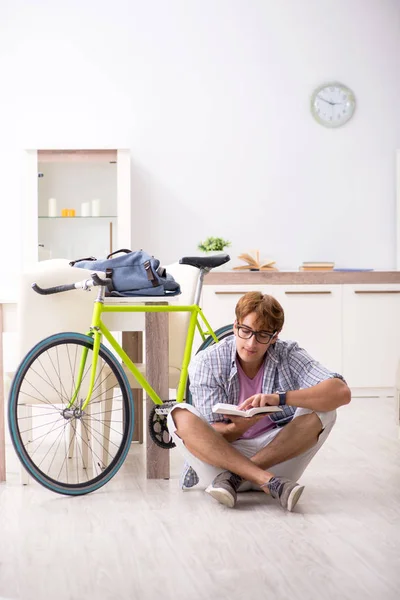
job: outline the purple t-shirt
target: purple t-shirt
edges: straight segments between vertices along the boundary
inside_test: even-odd
[[[261,392],[264,369],[264,365],[261,366],[256,376],[252,379],[247,376],[242,369],[238,360],[236,359],[239,381],[239,405],[243,403],[246,399]],[[275,427],[275,423],[267,415],[262,419],[261,419],[254,425],[247,430],[239,439],[251,439],[256,437]]]

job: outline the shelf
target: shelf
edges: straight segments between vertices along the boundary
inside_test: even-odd
[[[42,249],[56,258],[87,256],[105,256],[117,248],[131,246],[131,162],[129,149],[30,149],[23,153],[21,224],[22,229],[21,236],[22,243],[21,262],[23,270],[28,270],[33,262],[38,260],[38,245],[42,244]],[[91,199],[100,199],[100,210],[92,210]],[[56,209],[49,210],[49,198],[56,198]],[[72,209],[71,216],[65,216],[64,208]],[[38,173],[42,173],[44,177],[38,178]]]
[[[117,150],[113,149],[81,150],[73,150],[37,150],[37,159],[39,163],[58,162],[94,162],[117,163]]]
[[[62,216],[53,217],[45,216],[40,216],[37,218],[42,219],[61,219],[65,220],[84,219],[114,219],[118,217],[116,215],[112,215],[92,216],[80,216],[78,215],[74,217]]]

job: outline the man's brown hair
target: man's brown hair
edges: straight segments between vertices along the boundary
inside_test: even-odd
[[[269,295],[254,291],[255,292],[249,292],[243,295],[238,302],[235,310],[237,322],[240,324],[247,315],[253,312],[257,314],[257,325],[261,330],[265,330],[270,332],[281,331],[284,323],[284,312],[280,303],[273,297]]]

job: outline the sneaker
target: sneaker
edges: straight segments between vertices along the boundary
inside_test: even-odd
[[[304,486],[300,486],[298,483],[282,477],[273,477],[269,482],[260,487],[268,487],[271,495],[274,498],[280,503],[283,508],[291,512],[296,505],[304,489]]]
[[[217,475],[211,484],[204,491],[210,495],[219,502],[224,505],[231,508],[235,506],[237,498],[237,491],[243,480],[241,477],[231,472],[226,470]]]

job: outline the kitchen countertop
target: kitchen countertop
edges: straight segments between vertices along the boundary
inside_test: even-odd
[[[216,269],[206,275],[204,281],[204,285],[239,284],[237,285],[254,284],[274,285],[283,284],[311,284],[315,285],[322,284],[326,285],[333,284],[400,284],[400,271],[321,271],[315,272],[293,271],[225,271]]]

